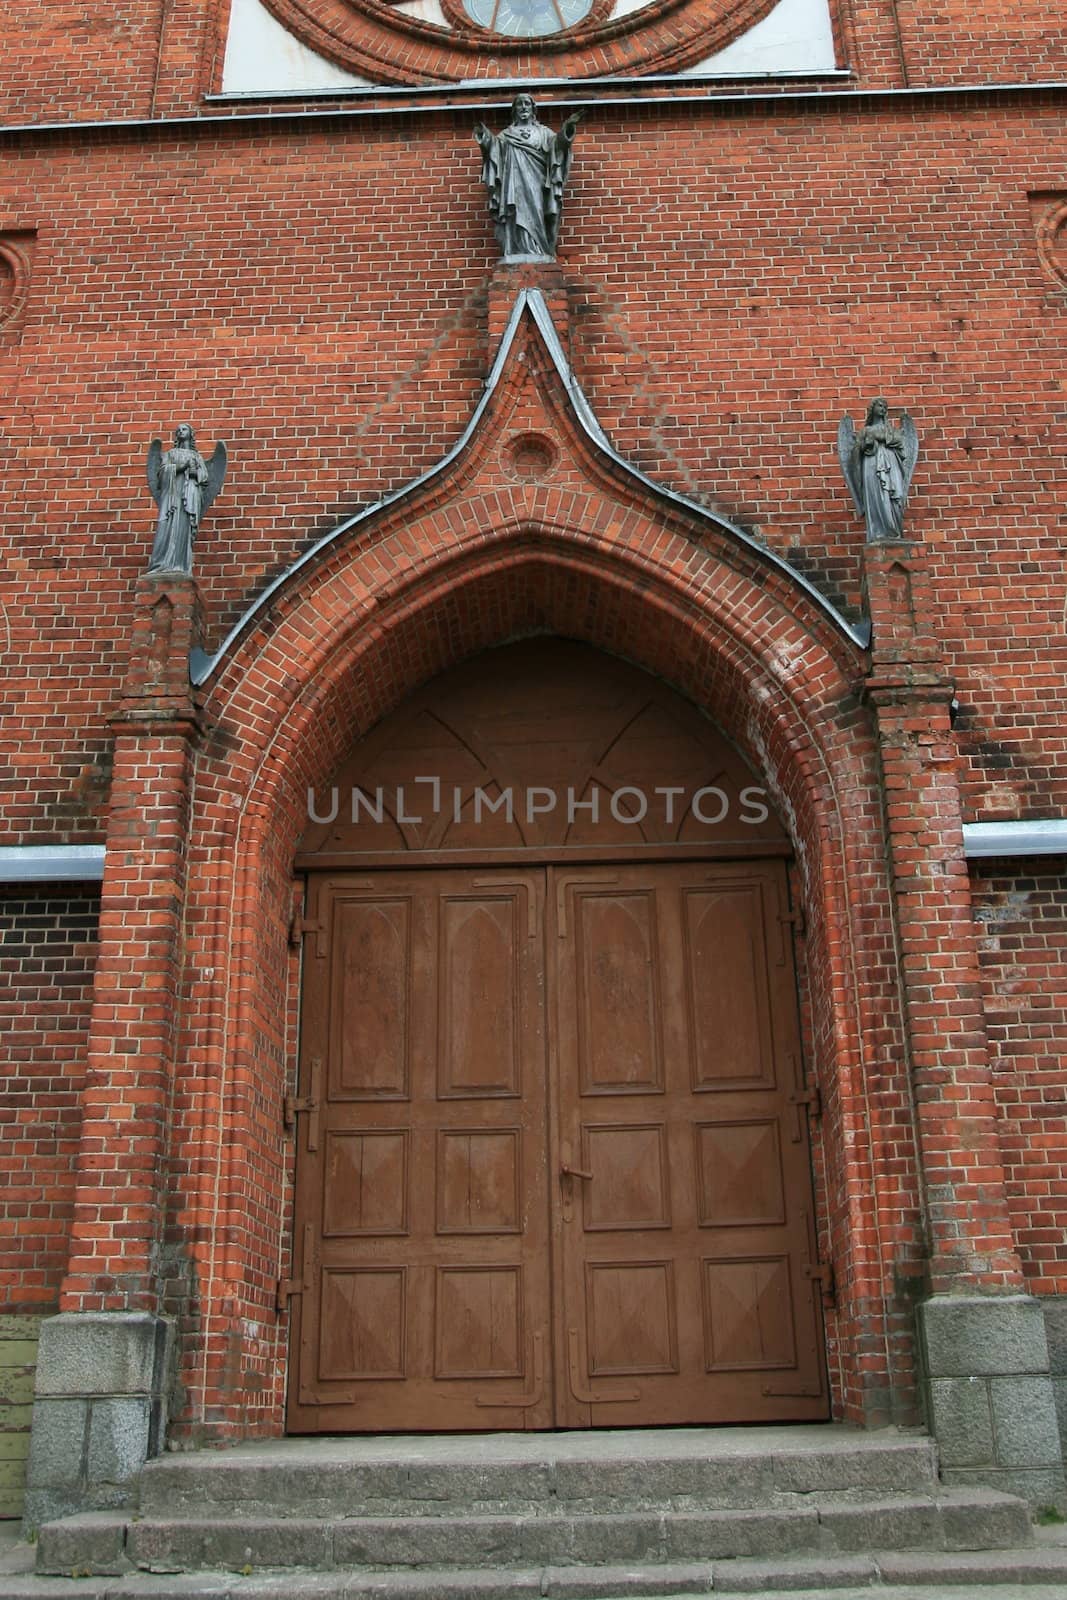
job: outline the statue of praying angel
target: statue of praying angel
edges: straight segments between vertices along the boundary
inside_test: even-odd
[[[226,445],[218,441],[209,463],[197,450],[192,427],[185,422],[174,429],[173,447],[164,452],[161,439],[154,439],[149,448],[147,464],[148,484],[160,512],[148,571],[190,574],[192,569],[192,549],[202,515],[209,508],[222,486],[227,464]]]
[[[868,541],[899,540],[902,536],[904,511],[919,451],[918,434],[912,418],[904,412],[897,428],[890,422],[888,402],[879,396],[870,404],[864,425],[857,431],[850,416],[844,417],[838,428],[838,452],[842,470],[860,516],[865,521]]]

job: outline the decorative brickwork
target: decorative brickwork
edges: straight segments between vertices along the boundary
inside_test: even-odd
[[[826,1092],[824,1233],[840,1277],[841,1310],[834,1327],[836,1405],[872,1420],[907,1411],[909,1290],[921,1272],[912,1123],[899,1049],[868,1050],[874,1027],[886,1045],[900,1027],[882,855],[870,823],[880,815],[868,722],[849,687],[860,662],[846,642],[786,578],[768,573],[724,535],[717,549],[695,543],[683,524],[596,474],[535,344],[525,344],[471,455],[443,482],[333,549],[277,599],[211,683],[202,708],[206,733],[196,759],[181,1031],[171,1057],[174,1086],[171,1179],[174,1197],[166,1244],[172,1294],[195,1281],[199,1306],[184,1349],[185,1431],[276,1430],[280,1413],[284,1331],[271,1310],[275,1277],[287,1270],[286,1177],[292,1152],[277,1115],[293,1060],[297,960],[286,939],[293,907],[292,850],[305,824],[306,787],[325,783],[355,737],[428,677],[466,655],[520,632],[559,631],[626,654],[677,684],[720,722],[772,780],[783,812],[793,818],[810,924],[807,942],[812,1068]],[[103,1308],[125,1291],[140,1305],[145,1233],[97,1227],[90,1209],[63,1302],[66,1310]],[[94,1095],[100,1106],[128,1103],[114,1020],[143,1010],[143,945],[128,960],[117,943],[109,1009],[99,1014],[99,1053],[112,1063]],[[153,780],[153,809],[139,831],[157,860],[157,817],[184,803],[187,779],[160,764],[169,733],[144,720],[129,769]],[[507,469],[509,439],[548,436],[561,455],[549,480],[516,479]],[[152,892],[148,855],[119,854],[115,838],[103,899],[134,919],[129,870]],[[872,1149],[869,1074],[883,1081],[876,1147]],[[132,1206],[146,1206],[126,1161],[120,1177]],[[897,1331],[887,1334],[885,1303],[901,1296]],[[153,1113],[142,1118],[146,1152],[154,1151]],[[885,1357],[887,1335],[896,1344],[892,1381]]]
[[[441,27],[396,12],[387,0],[360,0],[357,6],[345,0],[265,0],[268,7],[287,29],[319,54],[370,80],[418,85],[429,80],[453,81],[500,75],[503,62],[509,77],[520,79],[596,77],[621,73],[680,71],[724,48],[771,11],[777,0],[653,0],[639,10],[608,21],[598,9],[587,21],[558,35],[535,39],[491,36],[469,25],[444,32]]]

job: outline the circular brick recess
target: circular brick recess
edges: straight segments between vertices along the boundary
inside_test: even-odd
[[[503,462],[509,477],[522,481],[535,482],[541,481],[550,476],[556,464],[559,452],[551,440],[543,434],[528,432],[512,437],[504,447]]]

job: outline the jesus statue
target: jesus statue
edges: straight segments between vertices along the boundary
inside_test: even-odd
[[[488,192],[490,209],[504,261],[550,260],[555,258],[563,191],[570,169],[573,144],[581,112],[570,115],[557,135],[538,120],[531,95],[519,94],[513,102],[511,124],[499,135],[493,135],[483,123],[475,126],[474,134],[483,154],[482,176]]]

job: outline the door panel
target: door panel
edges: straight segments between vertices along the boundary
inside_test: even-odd
[[[662,1092],[663,1080],[661,1008],[660,945],[657,935],[654,897],[648,890],[624,895],[604,886],[572,896],[573,918],[570,946],[576,988],[574,1016],[578,1033],[576,1059],[583,1096]]]
[[[301,1091],[312,1103],[298,1132],[295,1287],[289,1413],[291,1431],[469,1430],[805,1419],[826,1416],[820,1304],[809,1276],[811,1185],[805,1114],[793,1103],[799,1054],[784,867],[772,861],[483,872],[436,870],[310,880],[308,922],[321,931],[306,946]]]
[[[714,1092],[737,1087],[775,1087],[776,1075],[767,932],[769,914],[766,902],[767,883],[750,873],[743,882],[703,886],[683,884],[680,889],[683,924],[683,970],[692,1086],[695,1092]],[[780,930],[774,929],[774,945],[780,945]]]
[[[550,1427],[553,1396],[543,1354],[549,1331],[549,1265],[543,977],[543,882],[537,877],[435,872],[311,880],[309,920],[322,926],[305,959],[302,1092],[320,1078],[323,1099],[298,1132],[297,1234],[303,1287],[294,1305],[293,1351],[296,1369],[290,1381],[289,1426],[294,1432]]]
[[[796,1005],[791,954],[780,917],[786,912],[784,868],[772,863],[655,865],[552,873],[555,936],[552,947],[554,1098],[558,1111],[561,1268],[556,1317],[556,1361],[569,1380],[559,1386],[558,1420],[569,1426],[731,1422],[826,1416],[821,1309],[809,1276],[810,1167],[806,1127],[796,1139]]]

